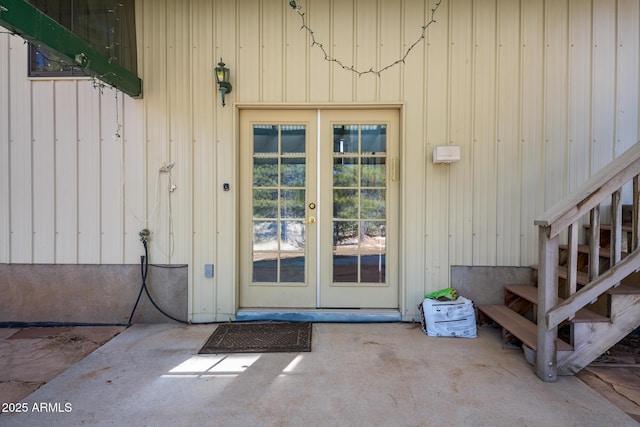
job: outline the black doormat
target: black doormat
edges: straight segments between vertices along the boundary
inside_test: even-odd
[[[238,353],[277,352],[311,352],[312,323],[306,322],[299,323],[283,322],[277,323],[225,323],[219,325],[199,352],[199,354]]]

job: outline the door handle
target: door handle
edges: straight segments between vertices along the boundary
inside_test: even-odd
[[[306,224],[310,223],[312,224],[316,223],[316,218],[314,216],[310,216],[312,217],[309,217],[307,221],[303,222]]]
[[[398,158],[396,157],[392,159],[392,174],[391,178],[393,182],[396,182],[398,179]]]

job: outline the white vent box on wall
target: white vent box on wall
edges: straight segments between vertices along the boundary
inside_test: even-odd
[[[452,145],[446,145],[442,146],[436,146],[433,153],[433,163],[453,163],[457,162],[461,160],[461,150],[460,146]]]

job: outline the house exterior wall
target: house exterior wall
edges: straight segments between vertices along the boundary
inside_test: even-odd
[[[307,106],[398,105],[401,109],[401,308],[404,319],[412,319],[423,293],[449,286],[452,266],[525,266],[537,262],[537,233],[532,221],[537,216],[638,140],[640,4],[637,0],[443,0],[421,41],[421,27],[429,20],[435,0],[310,0],[298,2],[316,38],[332,56],[360,70],[378,69],[401,58],[414,41],[419,41],[402,63],[377,75],[358,75],[326,60],[302,28],[301,18],[285,0],[137,0],[138,64],[145,98],[135,100],[109,89],[97,90],[89,80],[50,80],[26,78],[27,47],[19,37],[0,35],[0,264],[136,264],[142,251],[137,234],[143,228],[151,229],[150,254],[153,263],[188,265],[188,311],[191,321],[228,320],[237,311],[237,216],[238,106]],[[231,70],[233,89],[223,109],[212,72],[221,57]],[[450,165],[432,164],[432,151],[437,145],[461,145],[462,161]],[[176,162],[171,174],[176,190],[169,193],[169,174],[158,172],[163,163]],[[215,264],[214,278],[205,278],[204,264]],[[230,183],[231,192],[222,192],[222,183]]]

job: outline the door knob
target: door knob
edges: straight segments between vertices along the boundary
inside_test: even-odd
[[[312,223],[310,224],[316,223],[316,218],[312,216],[306,221],[304,222],[307,223]]]

